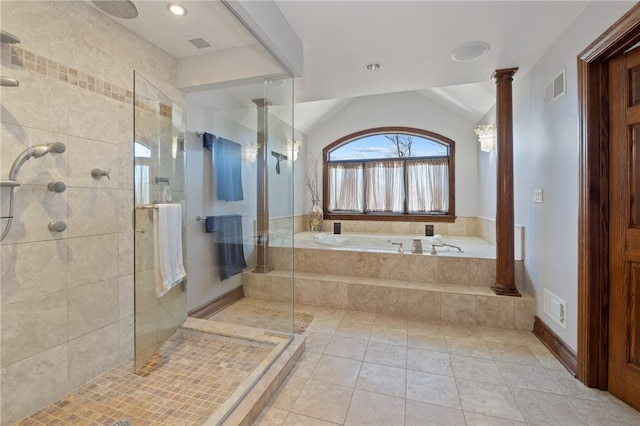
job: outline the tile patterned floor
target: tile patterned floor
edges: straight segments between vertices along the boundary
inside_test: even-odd
[[[134,426],[151,425],[200,425],[206,421],[270,353],[271,349],[260,348],[236,343],[231,343],[179,332],[171,337],[137,374],[132,374],[132,363],[128,362],[103,374],[80,388],[50,404],[17,423],[21,426],[32,425],[111,425],[118,420],[131,419]]]
[[[587,388],[570,375],[533,334],[529,333],[436,322],[417,322],[398,317],[324,308],[316,310],[314,320],[303,334],[307,336],[306,352],[256,421],[253,426],[288,425],[379,425],[384,426],[407,425],[563,425],[640,425],[640,413],[618,400],[609,393]]]

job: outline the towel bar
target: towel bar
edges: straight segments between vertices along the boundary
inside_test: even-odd
[[[142,205],[136,206],[136,209],[157,209],[158,207],[157,205],[153,204],[144,204]]]

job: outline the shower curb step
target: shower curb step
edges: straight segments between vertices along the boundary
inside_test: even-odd
[[[444,283],[433,283],[300,272],[295,272],[295,303],[383,314],[406,316],[414,320],[439,320],[448,322],[528,331],[532,331],[536,308],[535,298],[520,289],[522,297],[497,296],[488,286],[465,285]],[[291,271],[276,270],[266,274],[243,273],[243,289],[246,297],[292,302]]]

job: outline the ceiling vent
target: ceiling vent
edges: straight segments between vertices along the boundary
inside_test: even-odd
[[[187,39],[192,45],[198,49],[205,49],[213,46],[213,43],[210,42],[202,36],[200,35],[196,35],[198,36],[192,36]]]
[[[550,103],[563,96],[566,92],[566,83],[565,70],[564,70],[549,82],[544,88],[544,100],[546,104]]]

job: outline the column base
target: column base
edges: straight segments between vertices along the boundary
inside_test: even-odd
[[[506,288],[495,285],[490,287],[493,292],[497,295],[516,297],[521,297],[521,295],[518,290],[518,289],[514,287],[512,288]]]
[[[274,270],[274,269],[271,265],[268,265],[264,266],[258,266],[251,272],[256,273],[260,273],[265,274],[270,272]]]

